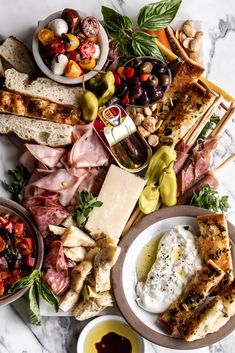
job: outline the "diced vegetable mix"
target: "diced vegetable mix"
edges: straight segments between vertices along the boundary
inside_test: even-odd
[[[0,213],[0,297],[8,293],[8,291],[13,284],[18,280],[24,276],[30,273],[32,269],[35,265],[34,248],[34,244],[33,240],[28,231],[25,223],[20,219],[16,216],[9,213]]]

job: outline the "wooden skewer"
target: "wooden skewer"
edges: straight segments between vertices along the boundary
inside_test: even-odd
[[[231,120],[234,116],[235,110],[234,103],[231,103],[230,106],[224,115],[215,128],[211,133],[209,136],[210,137],[214,137],[222,134],[226,128],[227,125]]]
[[[220,104],[223,109],[227,111],[229,109],[222,101],[221,104]]]
[[[235,153],[234,153],[226,159],[218,166],[211,170],[212,173],[215,174],[219,174],[217,173],[221,172],[221,170],[228,166],[228,164],[232,162],[233,161],[235,161]]]
[[[216,110],[220,104],[222,100],[222,96],[218,96],[213,103],[206,112],[203,116],[201,120],[192,133],[186,142],[189,145],[193,145],[195,142],[198,136],[205,125],[210,119],[212,115]]]

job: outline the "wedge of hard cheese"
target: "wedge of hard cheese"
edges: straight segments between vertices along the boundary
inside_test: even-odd
[[[107,236],[114,238],[117,242],[133,210],[141,192],[145,185],[146,181],[143,179],[127,172],[114,165],[111,165],[108,172],[98,197],[98,200],[102,201],[103,205],[99,208],[95,208],[92,212],[86,224],[86,228],[94,238],[99,238],[96,235],[103,233]]]

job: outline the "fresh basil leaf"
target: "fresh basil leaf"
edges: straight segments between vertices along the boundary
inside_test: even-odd
[[[13,284],[9,290],[9,293],[13,293],[27,286],[29,286],[33,284],[33,280],[32,277],[28,276],[26,276],[18,280]]]
[[[111,31],[118,32],[121,30],[127,30],[132,28],[132,23],[129,17],[121,15],[121,14],[110,8],[105,6],[102,6],[101,13],[102,11],[103,18],[106,25]]]
[[[140,11],[138,15],[137,22],[140,29],[145,30],[158,30],[167,27],[175,17],[182,1],[183,0],[161,0],[161,1],[149,4],[143,7]]]
[[[56,298],[49,287],[48,286],[45,282],[41,281],[40,283],[37,283],[37,288],[40,296],[49,304],[53,306],[55,311],[58,312],[59,308],[59,304]]]
[[[217,191],[213,189],[208,185],[204,185],[201,189],[194,193],[194,194],[191,200],[191,205],[204,208],[211,210],[215,212],[221,211],[222,212],[227,212],[229,207],[230,207],[228,201],[228,195],[220,197]]]
[[[41,317],[39,307],[36,296],[36,290],[35,285],[32,285],[29,290],[29,294],[30,312],[30,322],[35,325],[41,325]]]
[[[162,61],[165,61],[164,57],[162,54],[155,41],[155,37],[150,36],[146,33],[139,31],[137,31],[133,33],[133,39],[132,44],[133,50],[135,55],[140,56],[152,56]]]

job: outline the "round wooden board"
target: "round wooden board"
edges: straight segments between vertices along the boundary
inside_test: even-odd
[[[200,208],[192,206],[173,206],[175,207],[164,208],[144,217],[139,223],[132,227],[130,231],[126,234],[120,242],[121,253],[117,262],[112,271],[112,286],[116,302],[123,316],[132,328],[145,338],[154,343],[164,347],[185,350],[196,349],[211,345],[220,340],[232,332],[235,328],[235,315],[230,319],[227,324],[218,331],[212,334],[208,334],[205,338],[191,342],[187,342],[179,338],[174,338],[169,335],[160,333],[152,329],[141,320],[141,316],[137,316],[132,309],[129,304],[126,297],[126,292],[123,283],[123,267],[127,252],[133,241],[147,228],[160,221],[176,217],[195,217],[199,215],[214,213],[213,212]],[[228,222],[228,227],[231,243],[233,266],[235,269],[235,226]],[[142,249],[137,249],[139,253]],[[136,263],[132,265],[136,267]]]

